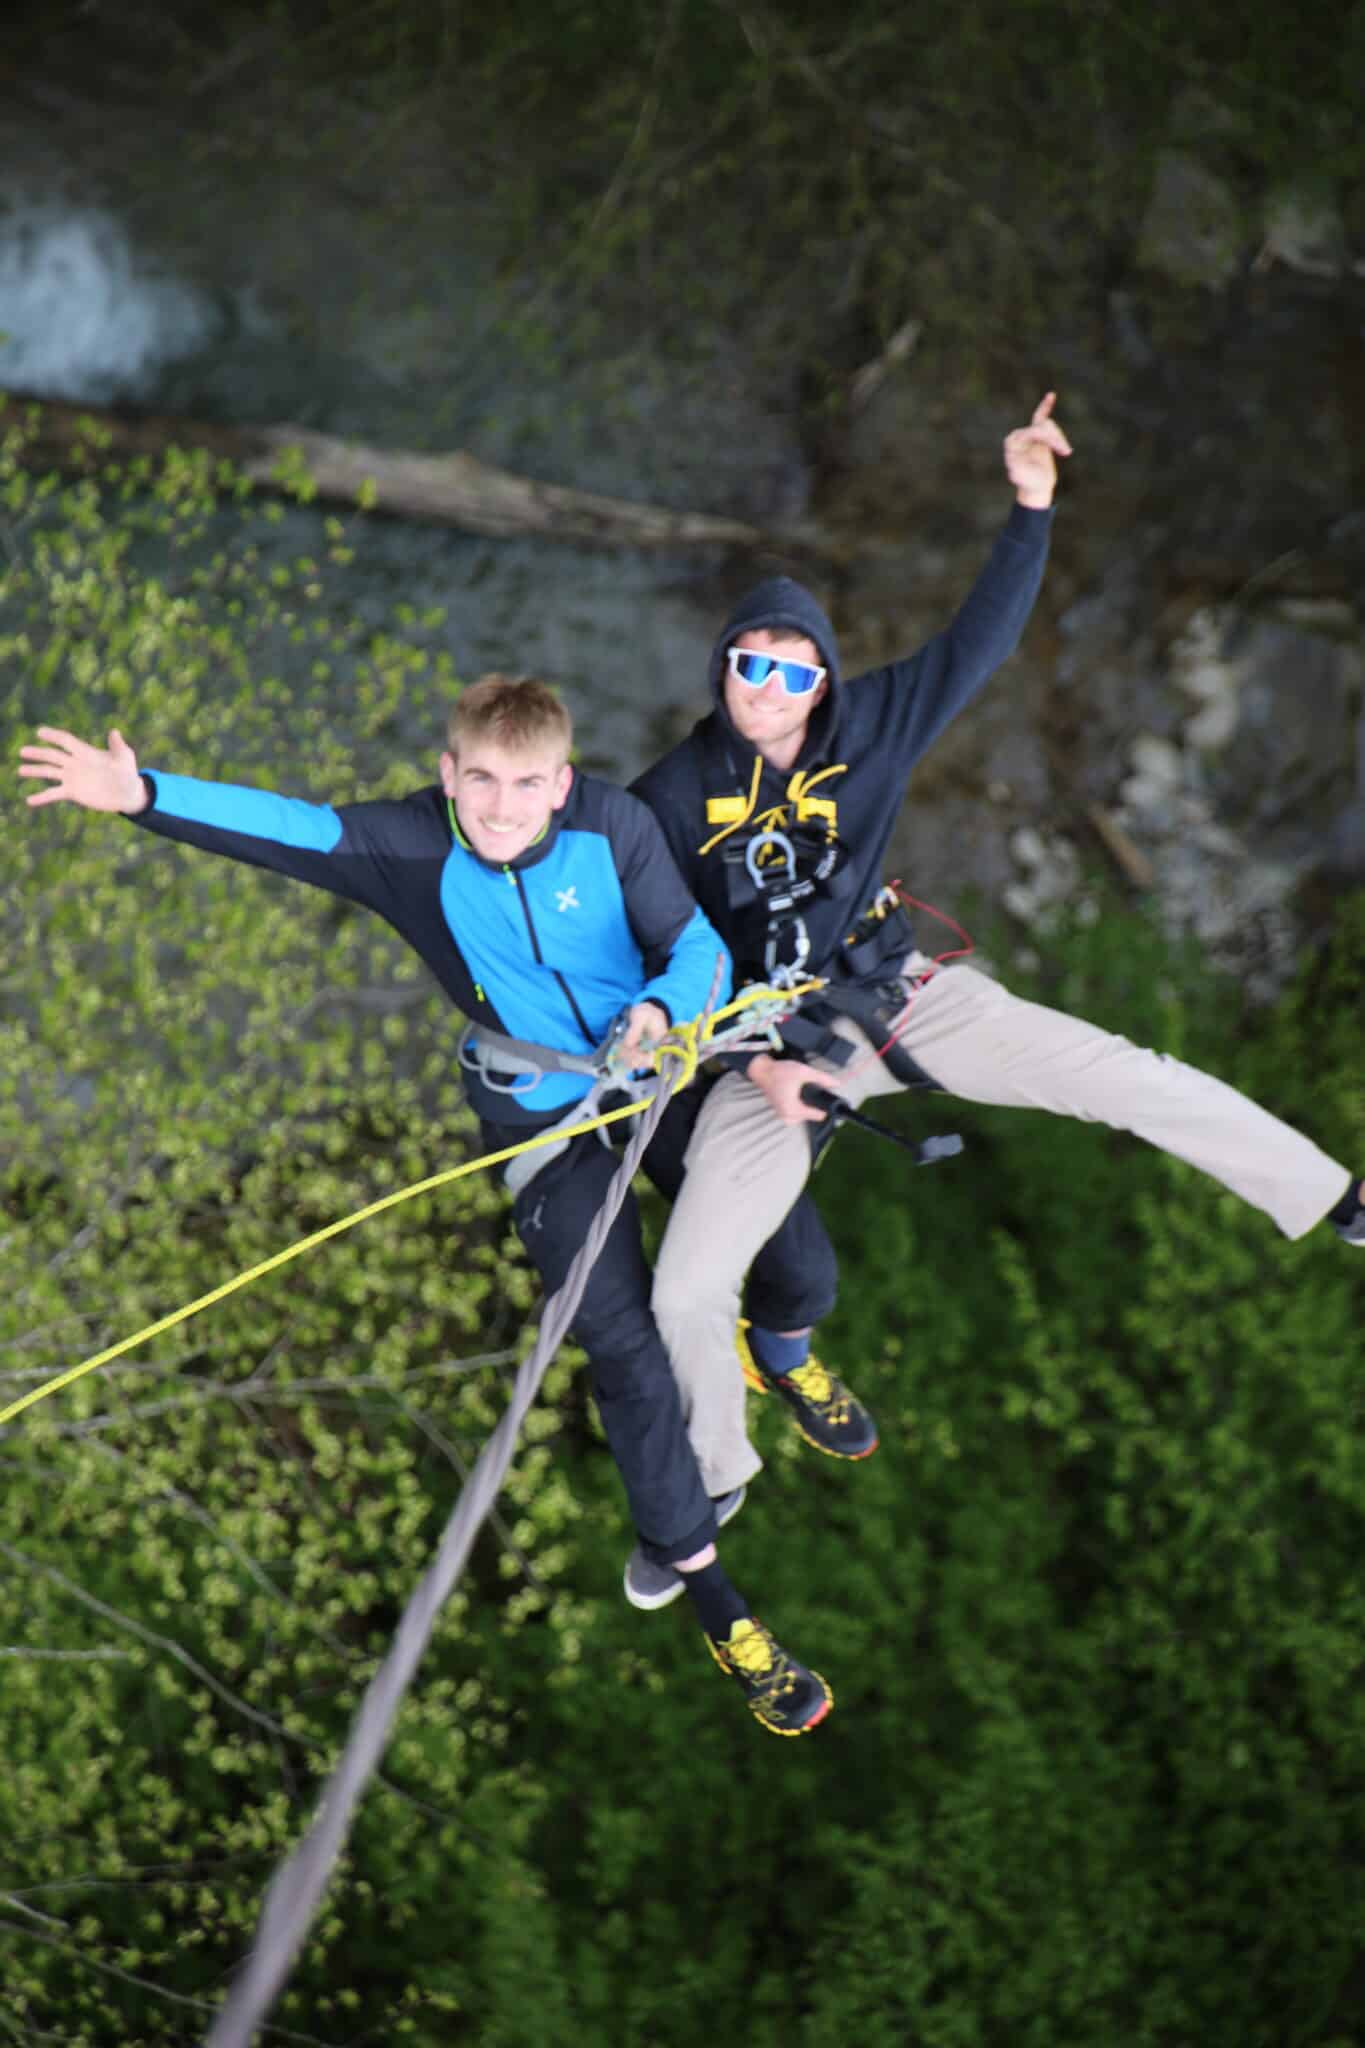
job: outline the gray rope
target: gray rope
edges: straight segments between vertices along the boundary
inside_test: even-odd
[[[310,1926],[364,1790],[383,1756],[392,1724],[440,1612],[457,1583],[478,1530],[490,1512],[511,1461],[522,1422],[536,1396],[547,1367],[571,1323],[602,1245],[623,1204],[638,1163],[680,1078],[680,1065],[670,1061],[649,1109],[641,1117],[607,1193],[562,1284],[545,1309],[535,1347],[518,1372],[508,1405],[460,1493],[431,1564],[409,1599],[386,1658],[365,1692],[344,1751],[321,1795],[311,1827],[273,1876],[265,1897],[252,1950],[205,2043],[205,2048],[245,2048],[275,2000]]]

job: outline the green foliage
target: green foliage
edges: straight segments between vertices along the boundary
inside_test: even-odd
[[[247,1937],[264,1875],[296,1829],[471,1459],[497,1414],[534,1290],[508,1238],[501,1192],[485,1176],[391,1211],[28,1412],[0,1446],[0,1633],[13,1739],[0,1799],[5,1854],[0,2015],[61,2019],[70,2040],[179,2040]],[[0,1405],[345,1212],[478,1150],[452,1078],[451,1016],[387,929],[323,897],[138,836],[121,820],[24,804],[12,781],[0,1039]],[[424,773],[393,746],[398,714],[438,742],[453,683],[436,616],[363,631],[344,611],[330,564],[272,550],[265,516],[226,475],[185,456],[63,487],[24,472],[13,429],[0,468],[9,556],[0,596],[6,730],[12,750],[40,718],[96,738],[117,724],[149,764],[335,798],[412,787]],[[401,1874],[371,1917],[371,2011],[403,2007],[409,1975],[387,1968],[389,1913],[403,1925],[402,1887],[433,1883],[473,1759],[496,1757],[507,1737],[507,1707],[484,1687],[457,1602],[394,1737],[374,1863],[339,1888],[354,1906]],[[557,1423],[554,1387],[506,1495],[507,1611],[525,1620],[550,1602],[574,1508],[564,1480],[542,1471]],[[343,1919],[319,1932],[315,1985],[325,1986]]]
[[[766,1468],[724,1544],[728,1567],[781,1637],[830,1676],[837,1711],[809,1741],[775,1743],[710,1665],[686,1610],[642,1618],[618,1594],[628,1532],[616,1481],[568,1363],[556,1367],[485,1542],[440,1627],[269,2039],[689,2048],[700,2030],[763,2048],[995,2048],[995,2043],[1340,2048],[1358,2037],[1365,1735],[1360,1678],[1365,1452],[1357,1358],[1365,1266],[1320,1230],[1296,1244],[1191,1171],[1106,1130],[923,1098],[891,1106],[908,1127],[961,1126],[966,1156],[924,1175],[856,1131],[841,1136],[818,1183],[844,1259],[844,1298],[821,1343],[878,1412],[883,1448],[856,1469],[813,1457],[771,1402],[754,1404]],[[200,2041],[278,1857],[296,1837],[523,1346],[532,1293],[496,1187],[478,1178],[389,1213],[33,1409],[0,1438],[0,1645],[9,1755],[0,1784],[0,2036],[102,2047]],[[387,933],[324,899],[91,818],[11,805],[0,1060],[0,1402],[366,1199],[447,1164],[472,1142],[449,1085],[449,1025]],[[17,739],[37,716],[90,732],[116,722],[152,762],[333,796],[408,782],[397,725],[438,724],[445,683],[430,621],[359,633],[337,608],[330,566],[281,562],[248,498],[231,535],[192,466],[63,489],[7,471],[6,728]],[[1060,939],[1037,994],[1220,1071],[1351,1161],[1365,1154],[1358,1054],[1365,902],[1352,903],[1292,997],[1255,1018],[1126,913]],[[288,655],[303,622],[329,636],[326,685]]]

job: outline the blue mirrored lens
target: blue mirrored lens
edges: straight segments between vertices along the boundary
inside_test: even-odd
[[[756,689],[763,687],[775,672],[779,673],[786,693],[795,697],[809,694],[816,686],[819,676],[819,669],[797,661],[779,659],[764,653],[737,651],[733,658],[736,672],[745,684]]]

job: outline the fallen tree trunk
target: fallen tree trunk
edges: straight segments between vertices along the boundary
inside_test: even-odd
[[[242,427],[172,416],[103,409],[0,393],[0,432],[21,428],[24,465],[88,471],[111,458],[159,456],[173,449],[200,450],[224,459],[260,487],[287,491],[306,476],[321,500],[441,523],[492,537],[529,536],[641,548],[725,547],[811,547],[811,540],[770,535],[744,521],[673,511],[519,477],[460,451],[439,455],[371,448],[287,424]]]

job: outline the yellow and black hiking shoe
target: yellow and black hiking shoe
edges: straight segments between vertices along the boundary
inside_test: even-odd
[[[723,1643],[706,1635],[707,1645],[719,1666],[737,1680],[754,1715],[764,1727],[781,1736],[797,1736],[810,1730],[826,1717],[833,1705],[833,1693],[824,1679],[799,1663],[778,1645],[769,1630],[754,1616],[736,1620]]]
[[[754,1356],[745,1334],[747,1325],[742,1321],[735,1336],[746,1383],[760,1392],[774,1391],[787,1404],[805,1441],[828,1455],[854,1461],[869,1456],[879,1446],[877,1427],[869,1410],[836,1375],[812,1357],[788,1375],[770,1374]]]

